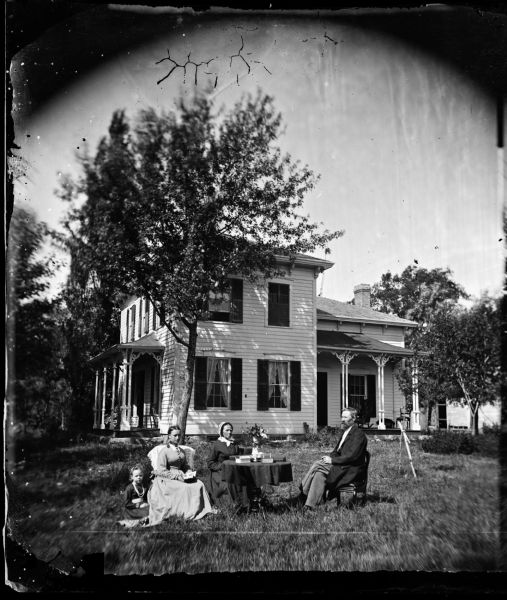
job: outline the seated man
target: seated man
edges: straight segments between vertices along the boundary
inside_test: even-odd
[[[324,499],[326,488],[332,491],[337,487],[351,483],[361,474],[364,464],[367,441],[366,434],[356,425],[357,413],[356,408],[346,408],[342,411],[341,422],[342,432],[334,449],[328,456],[324,456],[313,464],[303,479],[300,486],[302,496],[305,500],[304,511],[313,510],[316,505],[321,503]]]

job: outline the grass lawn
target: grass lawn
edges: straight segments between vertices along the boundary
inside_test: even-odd
[[[320,507],[312,514],[303,516],[294,502],[299,481],[311,463],[331,448],[305,443],[282,449],[282,453],[292,462],[294,482],[267,489],[272,506],[265,519],[259,514],[235,516],[229,508],[194,523],[173,519],[151,528],[125,530],[115,523],[121,516],[122,497],[120,491],[128,483],[128,467],[144,459],[150,447],[102,445],[90,443],[32,455],[23,462],[7,463],[9,499],[8,531],[41,560],[50,560],[58,550],[76,564],[84,554],[104,552],[105,573],[121,575],[132,574],[195,573],[254,571],[374,571],[382,570],[479,571],[499,569],[499,536],[498,459],[464,455],[440,455],[423,453],[417,441],[410,444],[418,480],[413,479],[405,450],[399,470],[399,442],[369,439],[371,456],[367,504],[363,507],[337,506],[334,501]],[[197,447],[198,476],[204,477],[207,443],[201,442]]]

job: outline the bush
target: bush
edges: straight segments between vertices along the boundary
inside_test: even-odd
[[[338,428],[336,427],[325,426],[321,428],[316,431],[312,430],[304,422],[304,428],[305,432],[304,437],[304,441],[321,446],[325,446],[327,447],[335,444],[335,439],[337,434]]]
[[[475,453],[486,456],[498,456],[499,450],[499,429],[488,428],[484,433],[474,436],[469,433],[465,433],[445,431],[437,431],[428,438],[421,441],[421,448],[426,452],[444,454],[455,454],[453,453],[468,454]]]

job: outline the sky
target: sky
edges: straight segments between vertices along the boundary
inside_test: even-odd
[[[258,88],[272,96],[287,128],[279,146],[321,176],[318,183],[305,199],[304,211],[329,230],[344,230],[344,235],[332,243],[328,259],[336,263],[317,284],[322,295],[344,301],[351,300],[355,284],[377,282],[385,271],[398,273],[411,264],[427,268],[451,268],[455,280],[474,296],[501,293],[504,267],[504,246],[501,217],[503,204],[502,157],[497,147],[496,98],[480,78],[481,60],[471,72],[452,60],[462,50],[441,45],[450,31],[441,31],[428,20],[438,51],[428,43],[426,47],[400,34],[404,23],[394,14],[295,13],[205,12],[114,7],[96,9],[59,21],[16,54],[10,67],[14,90],[12,113],[23,173],[15,183],[15,205],[32,207],[40,219],[57,228],[66,208],[55,193],[63,174],[79,173],[75,153],[87,144],[92,153],[107,130],[113,111],[123,107],[131,117],[146,105],[172,111],[179,95],[192,96],[196,89],[212,84],[217,105],[229,108],[246,93],[255,93]],[[159,84],[175,63],[165,59],[168,55],[181,66],[187,59],[200,64],[195,84],[195,67],[189,64],[185,75],[180,66]],[[51,289],[57,292],[66,273],[62,270]],[[323,250],[313,254],[323,258]]]

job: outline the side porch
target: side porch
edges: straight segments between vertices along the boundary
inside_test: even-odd
[[[412,351],[403,347],[386,343],[362,334],[345,333],[336,331],[317,331],[317,426],[334,425],[345,407],[354,407],[359,411],[360,425],[367,430],[399,432],[399,422],[406,430],[421,431],[419,403],[417,388],[417,365],[414,360]],[[402,361],[410,361],[412,380],[414,391],[410,402],[406,401],[396,381],[395,370]]]
[[[161,393],[161,370],[164,348],[153,333],[133,342],[116,344],[90,360],[90,362],[95,371],[95,387],[93,411],[94,416],[93,427],[94,432],[120,437],[127,432],[145,436],[157,435],[159,431],[159,417]]]

